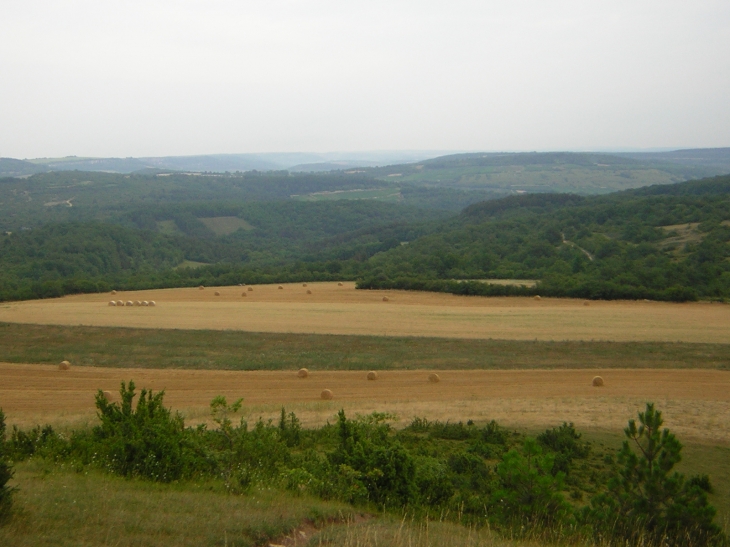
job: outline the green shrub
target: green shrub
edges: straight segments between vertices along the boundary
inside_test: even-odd
[[[5,416],[1,408],[0,411],[0,525],[9,518],[12,509],[13,495],[16,489],[8,485],[14,474],[11,464],[8,457],[8,451],[6,445],[6,429]]]
[[[338,413],[338,426],[339,444],[336,450],[327,456],[335,472],[346,479],[346,484],[350,485],[347,501],[361,497],[359,493],[364,489],[367,501],[383,506],[400,507],[408,504],[415,500],[416,487],[415,480],[415,466],[413,458],[401,444],[390,436],[390,428],[385,422],[389,415],[375,413],[367,417],[356,420],[348,420],[343,410]]]
[[[131,380],[127,387],[123,381],[120,389],[121,403],[110,403],[100,390],[96,396],[96,405],[101,424],[93,429],[92,442],[104,465],[112,472],[127,476],[139,476],[162,482],[169,482],[195,473],[207,467],[204,456],[196,451],[189,432],[185,430],[183,418],[178,414],[172,415],[171,411],[163,406],[164,390],[156,394],[145,389],[141,391],[135,409],[132,404],[135,396],[135,383]]]
[[[632,544],[641,542],[646,545],[679,546],[726,544],[727,539],[713,520],[716,512],[706,499],[711,487],[708,476],[693,477],[689,480],[672,468],[680,461],[682,445],[668,429],[662,429],[663,422],[662,413],[648,403],[644,412],[639,413],[639,427],[632,418],[624,431],[626,438],[617,458],[619,469],[609,482],[608,491],[593,498],[583,513],[583,519],[599,540],[616,539]]]
[[[552,474],[554,455],[544,454],[535,439],[526,438],[521,451],[513,449],[506,453],[503,459],[496,468],[498,486],[492,494],[490,511],[492,522],[496,525],[509,528],[516,533],[527,531],[558,531],[572,520],[572,509],[561,493],[564,488],[564,473]]]

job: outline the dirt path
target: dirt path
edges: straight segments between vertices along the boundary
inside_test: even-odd
[[[132,369],[110,369],[74,366],[69,372],[45,365],[0,364],[0,403],[10,422],[28,426],[37,423],[69,424],[94,419],[93,396],[98,388],[117,393],[120,381],[133,379],[139,388],[166,389],[166,404],[182,411],[193,422],[207,419],[209,402],[219,393],[233,400],[242,396],[248,418],[275,417],[282,406],[295,411],[306,424],[320,424],[332,419],[340,407],[351,413],[368,413],[375,410],[396,413],[402,426],[416,416],[444,420],[496,420],[506,425],[526,427],[539,427],[571,421],[580,427],[620,430],[648,401],[655,401],[665,413],[667,425],[683,435],[730,444],[730,373],[712,370],[622,370],[440,371],[441,383],[428,382],[428,371],[381,371],[378,381],[367,381],[365,371],[313,372],[309,379],[298,379],[294,371],[257,372]],[[336,395],[333,401],[321,401],[318,394],[327,387]],[[593,388],[590,381],[597,373],[604,377],[604,388]]]
[[[353,284],[315,283],[305,288],[300,284],[257,286],[250,292],[241,287],[229,287],[198,289],[174,289],[120,293],[115,295],[83,295],[46,300],[0,304],[0,321],[22,323],[188,329],[238,330],[254,332],[274,332],[421,336],[432,337],[539,340],[683,341],[687,342],[730,343],[730,305],[695,303],[680,304],[649,302],[585,302],[581,300],[555,299],[462,297],[446,294],[393,291],[356,291]],[[156,300],[157,307],[108,307],[110,298],[123,301]]]

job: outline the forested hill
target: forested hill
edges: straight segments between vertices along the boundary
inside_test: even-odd
[[[369,260],[370,272],[359,282],[362,288],[409,288],[480,294],[539,294],[588,298],[642,298],[678,300],[730,297],[730,175],[669,186],[661,186],[590,198],[568,195],[523,195],[472,205],[457,217],[442,223],[440,228],[404,247],[394,248]],[[541,280],[535,289],[513,288],[459,280],[492,278]]]
[[[258,180],[213,178],[196,189],[195,200],[184,200],[164,181],[154,188],[143,188],[148,178],[133,179],[129,200],[93,205],[105,195],[104,184],[116,184],[119,176],[101,174],[91,186],[100,187],[72,205],[35,205],[55,190],[50,183],[12,194],[15,205],[2,205],[15,212],[15,224],[34,218],[37,224],[0,234],[0,300],[55,296],[69,293],[138,288],[318,280],[357,279],[361,288],[396,288],[447,291],[465,294],[534,294],[588,298],[644,298],[664,300],[730,299],[730,176],[658,186],[593,197],[564,194],[523,194],[469,205],[458,214],[374,199],[340,200],[250,199],[254,193],[286,195],[290,177],[268,188]],[[504,286],[475,280],[524,279],[539,281],[536,287]],[[248,199],[205,199],[223,192],[242,192]],[[316,189],[338,180],[304,176]],[[59,190],[74,191],[79,177],[76,173]],[[57,219],[42,216],[59,206]],[[16,178],[2,183],[18,189]],[[338,184],[351,184],[345,177]]]

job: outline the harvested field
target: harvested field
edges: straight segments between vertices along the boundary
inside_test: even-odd
[[[124,300],[156,300],[157,308],[110,308],[103,294],[70,296],[58,299],[10,303],[0,306],[0,322],[186,329],[236,330],[255,332],[313,333],[527,340],[683,341],[697,343],[727,343],[730,330],[730,306],[710,303],[608,302],[600,301],[584,307],[583,300],[554,299],[465,297],[446,294],[394,291],[356,291],[353,283],[319,283],[311,285],[313,294],[309,295],[300,290],[277,290],[277,285],[260,285],[243,300],[238,287],[218,287],[221,296],[216,298],[212,290],[200,291],[194,288],[125,292]],[[284,289],[296,289],[300,284],[289,284]]]
[[[9,421],[25,427],[39,423],[65,424],[94,419],[94,395],[98,389],[112,391],[112,400],[117,400],[119,383],[133,378],[138,388],[166,389],[166,404],[182,411],[193,422],[207,419],[209,403],[217,395],[225,395],[230,401],[242,396],[248,418],[275,417],[282,406],[295,411],[305,425],[320,424],[327,420],[332,421],[337,410],[343,408],[350,413],[368,413],[376,410],[395,413],[403,425],[416,415],[433,419],[459,421],[470,419],[485,421],[493,419],[512,427],[543,427],[571,420],[580,428],[620,430],[648,401],[654,401],[665,412],[666,425],[682,437],[723,444],[730,444],[730,430],[724,425],[730,422],[730,373],[710,370],[600,370],[606,385],[597,389],[590,384],[597,370],[439,371],[440,383],[429,383],[427,371],[379,371],[378,382],[368,381],[361,371],[310,371],[309,379],[298,378],[296,370],[239,372],[230,371],[76,368],[62,372],[50,365],[23,365],[0,363],[0,401]],[[334,401],[321,401],[320,394],[326,388],[334,393]]]

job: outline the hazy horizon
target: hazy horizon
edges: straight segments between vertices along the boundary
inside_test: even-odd
[[[158,1],[109,2],[34,0],[23,2],[4,2],[0,29],[5,41],[0,53],[0,157],[22,158],[99,157],[147,157],[234,154],[403,152],[654,151],[730,146],[730,59],[730,2],[718,0],[585,3],[573,0],[545,3],[534,0],[506,3],[457,0],[448,4],[415,1],[352,3],[317,1],[274,0],[264,4],[223,0],[214,3]]]

